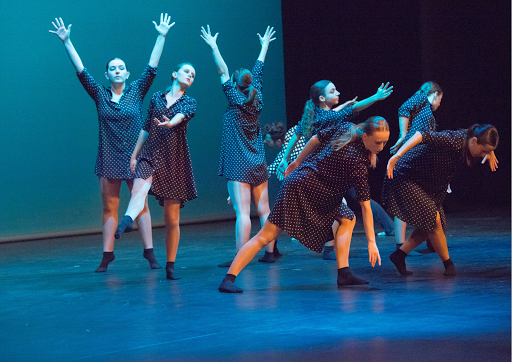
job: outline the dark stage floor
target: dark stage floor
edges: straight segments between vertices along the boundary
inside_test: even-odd
[[[435,254],[407,258],[408,268],[416,273],[410,277],[400,277],[387,257],[394,249],[394,237],[378,237],[383,264],[373,269],[369,266],[362,227],[358,221],[352,245],[351,268],[355,274],[371,281],[368,286],[337,289],[335,261],[324,261],[320,256],[285,236],[278,242],[284,257],[276,263],[269,265],[253,261],[239,276],[236,283],[245,290],[243,294],[222,294],[216,290],[227,270],[216,266],[232,257],[234,250],[234,222],[184,226],[176,265],[181,281],[167,281],[164,270],[151,270],[143,257],[137,233],[128,234],[116,243],[116,259],[104,274],[93,273],[101,259],[101,235],[87,236],[0,245],[1,310],[0,361],[354,361],[511,361],[510,210],[497,210],[481,214],[477,212],[448,214],[448,238],[451,256],[460,275],[455,278],[442,277],[443,265]],[[163,229],[155,229],[155,254],[162,265],[165,261]]]

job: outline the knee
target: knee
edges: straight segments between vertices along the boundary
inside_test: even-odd
[[[179,228],[179,217],[170,217],[165,220],[165,225],[167,230],[174,230],[178,228]]]

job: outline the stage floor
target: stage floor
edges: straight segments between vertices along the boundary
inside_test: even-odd
[[[94,273],[101,259],[101,235],[83,236],[49,240],[0,244],[1,312],[0,361],[365,361],[451,361],[511,361],[511,222],[510,209],[483,212],[448,213],[448,245],[459,275],[455,278],[442,277],[443,266],[436,254],[407,258],[408,269],[414,272],[413,276],[401,277],[387,257],[395,248],[394,237],[377,237],[383,266],[373,268],[369,265],[362,224],[358,221],[352,243],[350,265],[354,274],[370,281],[368,286],[336,288],[336,261],[328,261],[285,235],[279,240],[279,249],[285,255],[275,264],[259,263],[256,258],[240,274],[236,282],[245,292],[241,294],[222,294],[217,289],[227,270],[216,265],[232,258],[234,253],[234,222],[183,226],[176,264],[177,273],[182,279],[175,281],[165,280],[165,269],[151,270],[142,255],[142,247],[137,232],[129,233],[116,243],[115,259],[107,273]],[[154,229],[155,253],[160,263],[165,266],[164,229]],[[258,230],[258,223],[253,219],[253,233]]]

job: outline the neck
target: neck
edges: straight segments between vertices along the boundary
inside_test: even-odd
[[[180,97],[185,93],[185,89],[187,88],[182,87],[175,79],[172,84],[168,91],[169,92],[171,96],[179,98]]]
[[[125,82],[121,83],[112,83],[111,81],[111,89],[113,93],[119,95],[123,93],[125,88]]]
[[[330,110],[331,108],[324,102],[320,102],[319,107],[320,108],[324,109],[325,110]]]

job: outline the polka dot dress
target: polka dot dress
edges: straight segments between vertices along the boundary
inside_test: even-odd
[[[238,91],[230,80],[226,81],[222,86],[229,104],[223,119],[223,131],[218,176],[224,176],[229,180],[247,183],[253,186],[258,186],[268,180],[268,175],[259,120],[259,115],[263,107],[262,84],[263,62],[257,61],[252,71],[253,86],[257,91],[257,97],[252,105],[244,105],[245,98],[243,94]]]
[[[444,230],[446,223],[445,215],[442,207],[442,203],[447,192],[447,188],[457,169],[465,164],[463,153],[463,147],[466,134],[466,130],[437,132],[429,131],[422,131],[422,143],[414,147],[401,157],[396,164],[392,179],[385,178],[382,195],[382,202],[387,211],[405,222],[425,231],[430,231],[434,229],[437,212],[439,212]]]
[[[284,153],[292,136],[295,134],[296,126],[290,128],[285,135],[285,141],[282,146],[281,150],[273,161],[267,168],[270,176],[273,174],[276,174],[276,171],[283,158]],[[292,163],[298,156],[304,147],[306,143],[305,141],[305,137],[300,137],[302,138],[298,139],[293,150],[292,151],[289,158]]]
[[[274,207],[269,216],[268,220],[279,227],[287,231],[290,236],[296,239],[309,249],[317,252],[321,252],[326,242],[333,239],[332,225],[337,215],[350,219],[354,217],[353,212],[342,202],[343,196],[350,187],[355,187],[358,201],[365,201],[370,200],[370,191],[368,183],[368,168],[370,167],[369,154],[360,138],[337,151],[333,150],[330,141],[337,138],[342,134],[347,131],[351,123],[345,123],[320,131],[317,135],[321,143],[322,151],[316,155],[311,155],[295,170],[284,181],[279,191]]]
[[[196,100],[184,94],[167,109],[166,93],[157,92],[152,97],[143,129],[149,133],[139,156],[135,173],[135,177],[146,179],[153,174],[152,186],[150,193],[156,196],[162,206],[165,199],[181,200],[181,208],[185,202],[196,199],[197,195],[186,136],[189,120],[194,116],[196,108]],[[186,116],[181,123],[171,128],[158,127],[154,122],[155,118],[164,121],[163,116],[172,119],[178,112]]]
[[[153,81],[157,70],[148,65],[139,79],[133,82],[125,88],[124,92],[118,103],[111,102],[112,94],[110,89],[103,86],[96,82],[86,69],[76,75],[87,92],[96,103],[99,126],[99,144],[95,170],[96,175],[109,179],[133,179],[134,175],[130,172],[130,159],[143,124],[142,109],[143,100]]]
[[[422,94],[415,94],[404,103],[403,103],[398,112],[398,116],[404,116],[409,118],[408,132],[407,133],[402,144],[404,144],[418,131],[429,130],[436,131],[436,122],[432,111],[432,107],[426,95]]]

